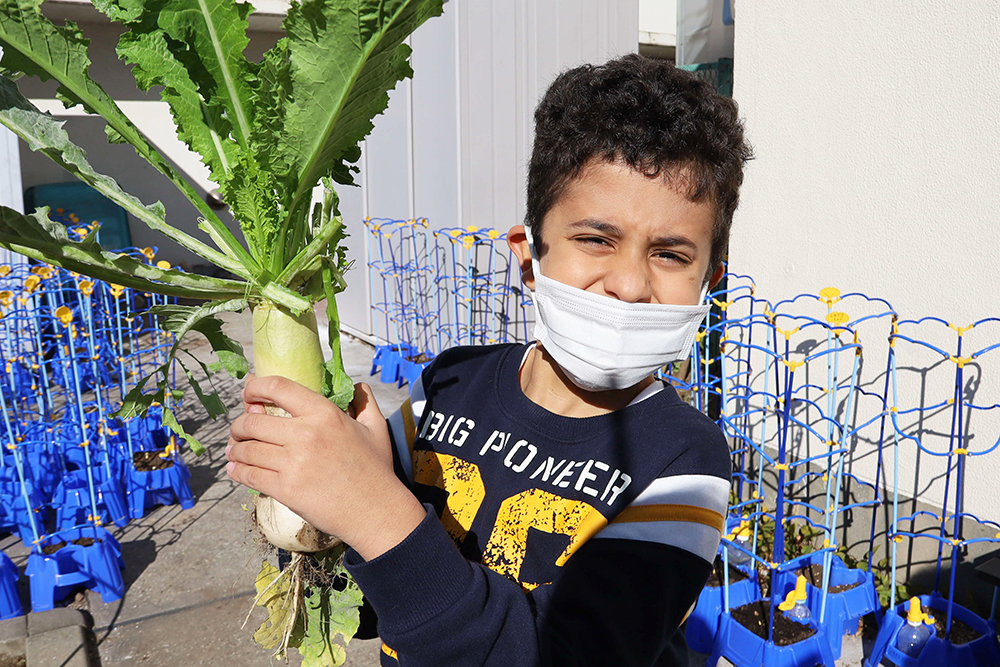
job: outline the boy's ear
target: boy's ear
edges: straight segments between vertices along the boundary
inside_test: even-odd
[[[519,266],[521,270],[521,282],[529,289],[534,290],[535,283],[533,274],[530,250],[527,233],[523,225],[515,225],[507,232],[507,242],[509,247],[517,258]]]
[[[725,272],[725,266],[720,263],[720,264],[713,273],[709,281],[709,288],[710,290],[716,286],[720,281]]]

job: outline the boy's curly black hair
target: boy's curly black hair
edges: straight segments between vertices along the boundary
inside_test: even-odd
[[[535,111],[535,139],[528,172],[526,223],[539,239],[542,220],[559,199],[567,185],[591,159],[622,162],[652,178],[681,176],[686,184],[690,201],[712,200],[716,209],[708,276],[713,273],[725,256],[733,214],[737,207],[744,163],[753,157],[733,100],[718,95],[710,85],[668,62],[630,54],[598,66],[586,65],[565,71],[551,84]]]

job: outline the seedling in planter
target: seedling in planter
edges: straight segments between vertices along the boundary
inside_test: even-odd
[[[245,59],[250,5],[227,0],[94,0],[95,8],[125,28],[117,48],[143,91],[158,87],[174,118],[178,137],[199,154],[240,225],[242,242],[228,230],[212,208],[140,131],[89,74],[88,41],[73,22],[55,25],[40,12],[41,0],[5,0],[0,10],[0,121],[25,141],[149,226],[236,278],[220,279],[152,265],[98,246],[95,233],[72,240],[63,225],[50,219],[46,207],[26,215],[0,206],[0,247],[92,277],[144,291],[202,301],[198,306],[159,305],[153,309],[162,328],[178,335],[169,360],[123,398],[122,417],[142,414],[155,402],[163,405],[164,423],[200,453],[204,447],[185,432],[167,406],[168,372],[188,331],[205,334],[219,360],[218,367],[241,379],[249,369],[240,345],[224,335],[217,313],[252,309],[255,371],[260,375],[281,374],[325,394],[344,410],[354,393],[341,361],[336,296],[345,286],[344,228],[332,183],[352,185],[362,139],[372,130],[372,119],[387,107],[389,90],[411,73],[405,38],[427,19],[440,13],[443,0],[293,0],[282,25],[285,35],[258,63]],[[294,552],[290,566],[278,574],[266,564],[258,579],[259,597],[271,615],[254,637],[283,654],[288,646],[298,647],[306,665],[339,665],[344,659],[343,645],[356,630],[360,593],[352,583],[343,588],[309,582],[307,561],[333,576],[345,576],[333,551],[309,560],[302,554],[335,546],[336,540],[313,529],[267,497],[256,499],[256,515],[268,540]],[[39,111],[18,90],[13,81],[24,75],[57,81],[59,99],[104,118],[109,141],[128,144],[198,208],[203,241],[169,224],[160,202],[147,205],[121,189],[111,177],[96,172],[56,119]],[[323,360],[312,305],[325,299],[333,359]],[[227,412],[215,390],[204,391],[184,366],[190,384],[213,418]],[[323,200],[313,203],[313,190],[323,184]]]

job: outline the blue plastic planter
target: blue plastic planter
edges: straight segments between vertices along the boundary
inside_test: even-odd
[[[174,465],[164,469],[148,471],[139,471],[131,464],[126,471],[126,483],[129,511],[132,518],[141,518],[147,509],[159,504],[172,504],[177,501],[183,509],[189,509],[195,505],[195,499],[189,485],[190,473],[180,456],[174,456],[170,458]]]
[[[816,634],[802,641],[786,646],[778,646],[758,636],[732,618],[731,613],[723,613],[712,653],[705,665],[716,665],[721,657],[725,657],[737,667],[813,667],[818,664],[827,667],[835,667],[835,659],[831,652],[824,628],[818,626]]]
[[[6,554],[0,551],[0,620],[5,620],[23,615],[22,608],[16,587],[16,583],[19,577],[18,569]]]
[[[411,386],[420,378],[421,374],[430,361],[418,363],[405,359],[400,362],[399,369],[399,376],[398,383],[400,387],[404,382],[409,383]]]
[[[711,653],[717,635],[724,606],[724,585],[713,587],[705,586],[700,594],[695,608],[687,619],[685,637],[690,649],[702,653]],[[730,609],[747,604],[759,597],[759,590],[756,570],[752,569],[747,579],[729,585],[729,601]],[[735,567],[745,572],[742,568]]]
[[[376,346],[372,364],[371,374],[373,375],[380,370],[380,381],[384,383],[396,383],[401,387],[404,380],[401,374],[401,367],[407,359],[416,357],[419,353],[413,346],[405,344],[396,344],[394,345],[384,345]]]
[[[904,602],[886,614],[869,657],[865,662],[865,667],[877,667],[885,657],[899,667],[995,667],[1000,664],[1000,649],[997,642],[997,626],[995,621],[987,621],[958,604],[953,605],[953,619],[959,619],[980,634],[979,638],[965,644],[956,645],[932,635],[916,659],[910,657],[896,649],[896,637],[904,625],[908,602]],[[936,593],[919,596],[922,607],[931,609],[934,616],[944,618],[947,612],[947,600]]]
[[[86,470],[74,470],[65,474],[53,497],[53,505],[56,509],[56,530],[63,530],[91,523],[90,517],[92,507]],[[123,491],[117,479],[102,479],[103,475],[97,474],[103,469],[95,468],[92,472],[97,494],[95,501],[100,520],[103,524],[113,523],[121,528],[129,522],[129,515]]]
[[[857,584],[854,588],[837,593],[828,593],[823,623],[834,658],[839,658],[842,651],[842,638],[844,634],[856,634],[860,618],[880,607],[872,573],[848,568],[838,556],[831,555],[829,587]],[[782,599],[789,591],[794,590],[798,570],[817,563],[822,565],[825,554],[821,552],[804,555],[790,562],[798,563],[800,567],[790,567],[779,572],[776,578],[776,585]],[[807,604],[815,622],[819,623],[823,598],[821,589],[810,584],[807,587]]]
[[[30,580],[32,611],[37,612],[52,609],[56,601],[63,599],[73,589],[81,586],[97,591],[105,603],[120,599],[124,595],[125,587],[121,572],[123,565],[120,546],[110,532],[98,527],[88,526],[58,532],[47,536],[35,547],[29,557],[26,573]],[[66,545],[49,556],[41,552],[43,547],[65,541]],[[86,546],[72,543],[81,538],[93,538],[96,542]]]

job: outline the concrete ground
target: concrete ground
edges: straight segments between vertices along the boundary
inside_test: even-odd
[[[201,407],[190,398],[179,415],[184,426],[208,447],[208,453],[201,458],[185,454],[197,503],[192,510],[183,511],[177,506],[159,507],[114,533],[121,543],[125,565],[126,594],[121,600],[105,604],[95,592],[80,593],[69,605],[90,612],[103,666],[186,667],[233,665],[267,667],[282,663],[252,641],[251,634],[264,617],[261,609],[251,610],[254,578],[265,555],[256,538],[243,508],[248,492],[225,476],[224,445],[228,437],[228,420],[209,421]],[[392,414],[408,393],[369,376],[373,348],[346,335],[342,339],[345,367],[354,380],[370,382],[383,413]],[[354,640],[348,648],[347,667],[378,667],[380,640]],[[239,414],[239,393],[242,383],[223,376],[216,379],[216,386],[227,405],[232,406],[230,419]],[[250,357],[250,340],[248,316],[226,315],[225,332],[244,343]],[[15,536],[0,539],[0,546],[23,571],[29,553]],[[846,649],[842,667],[858,667],[861,663],[860,647]],[[207,353],[207,343],[192,338],[192,351],[201,356]],[[26,577],[21,577],[22,599],[25,609],[30,609]],[[690,665],[704,665],[706,656],[694,654]],[[302,661],[293,650],[289,663],[298,666]]]

